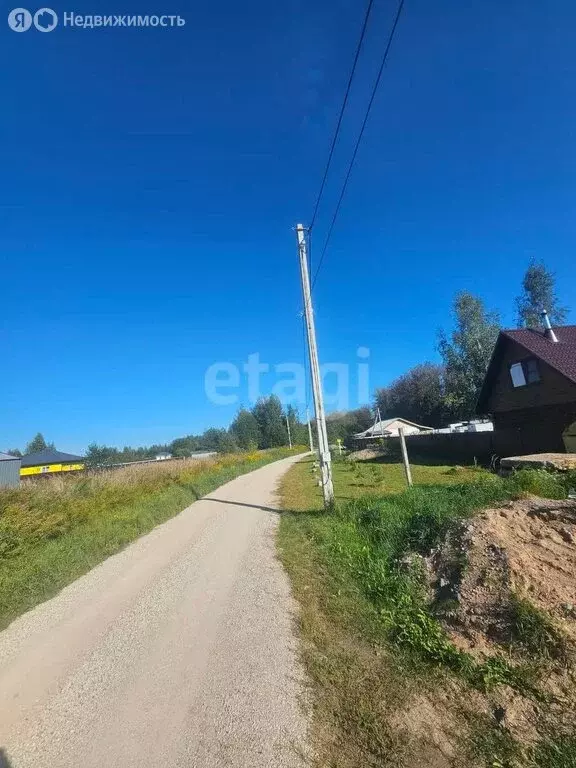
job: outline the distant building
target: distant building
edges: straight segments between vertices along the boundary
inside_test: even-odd
[[[21,458],[7,454],[0,453],[0,487],[18,487],[20,480],[20,474]]]
[[[85,461],[83,457],[48,449],[23,456],[21,462],[20,476],[26,476],[83,470],[85,467]]]
[[[576,452],[576,325],[551,328],[547,315],[543,313],[544,325],[542,329],[505,330],[500,332],[485,378],[477,405],[477,414],[491,414],[497,434],[515,441],[523,453],[558,452],[565,450]]]
[[[432,431],[431,427],[419,425],[402,418],[392,418],[385,420],[377,420],[373,426],[362,432],[356,434],[352,437],[357,440],[366,440],[384,437],[398,436],[398,432],[399,428],[403,428],[405,435],[419,434]]]
[[[493,422],[487,419],[478,419],[474,420],[453,423],[445,427],[433,430],[435,434],[465,433],[468,432],[490,432],[494,430],[494,426]]]

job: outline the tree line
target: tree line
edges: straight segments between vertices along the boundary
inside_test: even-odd
[[[481,298],[468,292],[461,292],[456,295],[453,306],[454,328],[450,334],[443,330],[439,332],[438,347],[442,363],[424,362],[414,367],[385,387],[376,389],[373,408],[367,405],[350,411],[327,414],[327,431],[331,444],[339,439],[345,442],[352,434],[363,431],[372,425],[377,409],[383,419],[401,417],[426,426],[439,427],[454,421],[474,418],[476,403],[500,327],[500,314],[486,308]],[[229,428],[210,428],[201,434],[179,437],[169,443],[134,448],[129,446],[120,449],[95,443],[89,445],[86,454],[87,464],[104,465],[151,459],[161,453],[168,453],[175,457],[188,457],[199,452],[228,452],[265,449],[288,444],[288,424],[293,445],[308,445],[308,425],[301,421],[297,410],[291,404],[284,409],[279,398],[274,395],[261,399],[250,409],[241,407]],[[518,327],[541,327],[541,310],[547,309],[552,325],[562,325],[566,321],[568,310],[560,304],[556,293],[554,276],[543,263],[532,261],[524,275],[521,292],[516,301]],[[25,454],[54,448],[54,444],[46,442],[40,432],[26,447]],[[17,448],[7,452],[15,455],[22,455]]]
[[[461,292],[456,295],[453,306],[454,328],[450,336],[444,331],[439,331],[438,348],[442,363],[425,362],[414,367],[387,386],[376,390],[375,403],[383,418],[399,416],[427,426],[438,427],[454,421],[474,418],[476,403],[501,325],[498,312],[487,310],[481,299],[468,292]],[[568,310],[560,304],[556,293],[554,276],[543,263],[532,261],[524,275],[521,292],[516,301],[518,328],[542,328],[541,311],[546,308],[553,325],[562,325],[566,321]]]

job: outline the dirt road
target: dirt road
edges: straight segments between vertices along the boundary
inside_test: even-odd
[[[304,765],[307,723],[300,706],[303,678],[296,659],[296,643],[292,626],[294,611],[287,578],[275,557],[274,535],[278,520],[274,505],[276,483],[292,462],[293,458],[277,462],[230,482],[108,560],[65,589],[59,596],[24,615],[0,635],[0,747],[10,768],[133,768],[147,766],[199,768],[295,768]]]

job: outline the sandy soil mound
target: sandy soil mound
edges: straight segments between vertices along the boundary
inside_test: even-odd
[[[522,744],[535,743],[546,724],[566,730],[576,728],[576,683],[574,673],[576,641],[576,502],[528,498],[486,510],[454,532],[427,560],[432,596],[439,617],[455,645],[481,660],[498,655],[503,656],[513,665],[532,666],[536,672],[539,689],[547,696],[546,702],[539,702],[502,686],[491,697],[493,711],[501,710],[502,722]]]
[[[500,508],[487,510],[453,536],[430,559],[431,570],[434,575],[438,599],[451,601],[444,617],[455,643],[478,655],[491,655],[502,650],[496,646],[511,640],[510,616],[511,599],[525,599],[542,611],[557,625],[559,631],[576,644],[576,502],[531,498],[524,500],[511,502]]]
[[[370,448],[366,448],[353,452],[348,455],[348,461],[363,461],[372,460],[384,456],[385,452],[381,450]]]

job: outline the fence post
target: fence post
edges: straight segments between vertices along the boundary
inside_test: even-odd
[[[398,430],[399,435],[401,444],[402,455],[406,477],[407,482],[408,486],[412,486],[412,479],[410,466],[408,456],[404,433],[404,430],[401,426]]]

